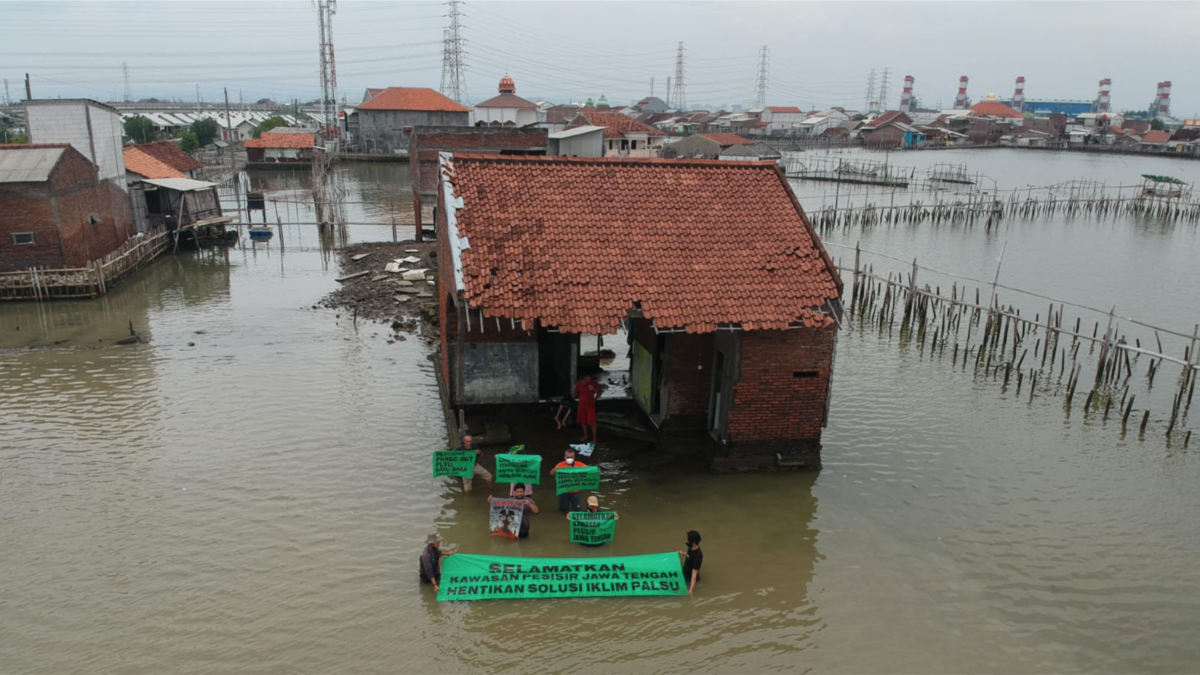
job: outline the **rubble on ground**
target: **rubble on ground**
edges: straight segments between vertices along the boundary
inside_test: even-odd
[[[395,332],[437,334],[436,255],[433,242],[359,243],[339,251],[339,288],[322,299],[320,307],[346,310],[359,319],[391,323]]]

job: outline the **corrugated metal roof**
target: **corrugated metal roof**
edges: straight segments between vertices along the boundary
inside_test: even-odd
[[[195,180],[182,178],[166,178],[164,179],[143,179],[141,182],[181,192],[204,190],[217,187],[216,183]]]
[[[59,160],[66,147],[42,147],[35,146],[26,148],[16,148],[10,147],[0,148],[0,183],[39,182],[44,182],[48,180],[53,169]]]
[[[605,127],[597,126],[592,126],[587,125],[549,134],[548,138],[557,139],[563,139],[598,131],[602,131]]]

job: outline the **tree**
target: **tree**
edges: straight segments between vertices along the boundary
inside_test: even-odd
[[[1152,130],[1161,131],[1166,129],[1166,124],[1160,119],[1156,118],[1151,120],[1150,126]]]
[[[254,128],[252,138],[260,138],[262,134],[278,127],[287,126],[287,121],[282,118],[277,116],[272,116]]]
[[[196,134],[191,131],[183,131],[179,144],[180,149],[188,154],[196,151],[201,147]]]
[[[205,146],[210,144],[216,139],[219,128],[217,121],[211,118],[207,118],[196,121],[191,125],[190,130],[199,146]]]
[[[259,99],[256,103],[256,105],[268,105],[273,103],[273,101],[269,98],[262,98],[264,99]]]
[[[16,132],[7,128],[2,128],[0,131],[0,143],[9,144],[25,144],[29,142],[28,135]]]
[[[154,97],[139,99],[138,103],[157,103],[161,101]]]
[[[130,139],[137,143],[149,143],[155,141],[157,136],[157,130],[153,123],[147,118],[139,115],[127,119],[124,124],[124,132]]]

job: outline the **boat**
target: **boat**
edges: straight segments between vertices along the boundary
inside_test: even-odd
[[[251,240],[268,240],[272,238],[273,234],[272,230],[264,224],[250,226],[248,231]]]

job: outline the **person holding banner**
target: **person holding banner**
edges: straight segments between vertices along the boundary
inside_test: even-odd
[[[681,557],[685,582],[688,588],[688,595],[692,595],[696,584],[699,578],[699,573],[703,560],[703,553],[700,548],[701,535],[695,530],[687,532],[686,538],[685,549],[678,552]]]
[[[525,491],[525,486],[522,484],[514,484],[511,491],[513,499],[519,500],[523,501],[522,517],[521,518],[518,537],[523,539],[528,537],[530,533],[530,513],[536,514],[541,511],[532,498],[526,498]],[[491,503],[493,498],[490,494],[487,500]]]
[[[598,498],[594,495],[590,495],[586,501],[586,513],[599,513],[599,505]],[[595,546],[604,545],[604,541],[593,543],[581,541],[579,543],[586,546]],[[612,512],[612,520],[619,520],[619,514]],[[569,522],[572,518],[569,512],[566,516]]]
[[[472,491],[474,477],[480,477],[486,482],[489,492],[494,488],[493,475],[482,466],[482,450],[474,446],[473,437],[469,435],[464,435],[462,445],[455,449],[457,451],[474,451],[477,457],[474,469],[474,473],[472,477],[463,477],[464,492],[469,495]]]
[[[444,553],[439,549],[443,540],[440,533],[435,532],[427,536],[427,544],[419,559],[419,573],[420,583],[432,583],[435,594],[439,592],[439,585],[441,578],[442,558],[454,555],[453,553]]]
[[[581,509],[579,490],[575,490],[558,496],[558,509],[560,512],[567,513]],[[586,467],[587,464],[576,460],[576,449],[569,447],[564,451],[564,461],[557,463],[550,473],[553,477],[559,468],[575,468]]]

